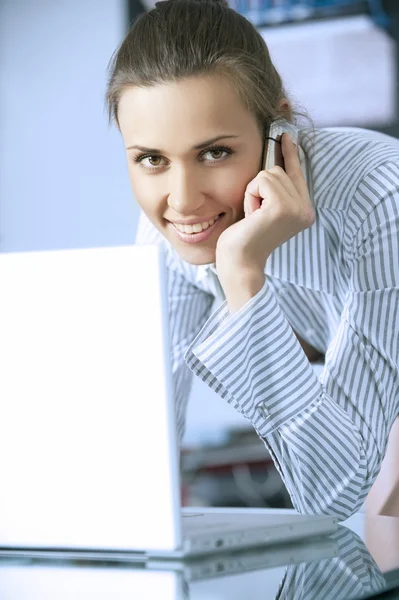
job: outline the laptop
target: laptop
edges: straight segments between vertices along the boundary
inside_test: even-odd
[[[0,254],[0,363],[1,367],[0,388],[1,407],[0,424],[0,549],[17,551],[115,554],[128,552],[130,560],[150,557],[177,558],[239,548],[286,542],[329,533],[337,528],[337,518],[330,516],[308,516],[293,514],[253,514],[240,510],[236,514],[180,508],[179,453],[175,426],[168,324],[167,273],[164,248],[156,245],[140,246],[126,246]]]

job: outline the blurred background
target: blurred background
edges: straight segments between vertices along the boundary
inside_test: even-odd
[[[114,50],[135,18],[156,4],[148,0],[0,0],[0,252],[23,251],[130,244],[134,242],[138,216],[138,208],[130,190],[122,141],[116,129],[108,126],[104,103],[107,64]],[[231,7],[246,16],[261,32],[294,104],[307,110],[316,126],[356,126],[374,129],[399,137],[397,56],[399,3],[393,1],[297,0],[230,0]],[[248,422],[199,381],[195,379],[190,400],[182,459],[184,503],[201,505],[290,507],[290,500],[266,450]]]

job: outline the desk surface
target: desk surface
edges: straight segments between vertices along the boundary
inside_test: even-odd
[[[18,558],[0,558],[0,599],[5,600],[92,600],[148,600],[233,600],[247,598],[251,600],[300,599],[334,600],[362,598],[383,589],[388,572],[399,568],[399,519],[384,517],[367,518],[359,512],[339,527],[338,533],[321,541],[313,540],[307,544],[238,554],[221,556],[174,565],[173,569],[161,564],[153,564],[150,570],[142,565],[128,562],[109,562],[45,560]],[[281,513],[290,511],[271,510],[261,511],[254,509],[253,512]]]

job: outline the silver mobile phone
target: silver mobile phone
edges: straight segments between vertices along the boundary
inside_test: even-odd
[[[291,136],[297,147],[298,145],[298,129],[291,123],[283,119],[277,119],[272,122],[268,132],[266,141],[267,149],[264,161],[264,171],[277,165],[284,169],[284,161],[281,146],[281,138],[283,133],[288,132]]]

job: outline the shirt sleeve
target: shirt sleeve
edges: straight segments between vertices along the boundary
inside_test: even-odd
[[[200,289],[190,282],[179,270],[173,259],[173,255],[166,246],[167,251],[169,324],[169,330],[172,360],[172,385],[175,405],[177,434],[180,445],[184,435],[187,404],[191,390],[193,374],[184,362],[184,354],[190,343],[209,317],[214,299],[212,295]],[[164,239],[143,213],[141,213],[135,240],[136,245],[155,244],[165,244]]]
[[[398,193],[392,190],[367,215],[351,247],[347,294],[339,326],[326,354],[325,364],[322,374],[317,378],[266,280],[263,288],[235,314],[229,314],[227,303],[223,303],[203,328],[186,352],[185,358],[190,368],[250,421],[270,452],[298,511],[303,513],[334,514],[343,520],[360,508],[379,471],[386,448],[390,428],[399,411],[398,375],[399,303],[399,236]]]

